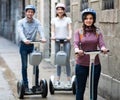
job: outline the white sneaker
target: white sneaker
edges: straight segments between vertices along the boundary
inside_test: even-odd
[[[56,81],[55,83],[55,87],[56,86],[60,85],[60,81]]]
[[[71,81],[67,81],[67,86],[71,86]]]

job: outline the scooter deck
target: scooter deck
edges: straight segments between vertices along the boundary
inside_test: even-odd
[[[72,89],[72,87],[67,88],[63,87],[61,87],[57,86],[59,87],[54,87],[54,90],[59,91],[71,91]]]
[[[67,89],[63,88],[65,89],[59,88],[54,88],[56,92],[57,91],[72,91],[72,88]]]
[[[40,90],[33,91],[31,87],[30,92],[25,93],[25,95],[33,95],[42,94],[43,92],[44,91]]]
[[[61,82],[60,85],[54,85],[54,90],[59,91],[68,91],[72,90],[72,84],[68,86],[67,85],[67,84]]]
[[[30,92],[23,94],[26,95],[35,95],[42,94],[42,91],[35,91],[37,92],[30,91]]]

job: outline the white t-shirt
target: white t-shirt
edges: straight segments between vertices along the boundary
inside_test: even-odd
[[[69,24],[73,22],[71,21],[70,17],[64,17],[61,19],[58,17],[54,17],[56,18],[52,18],[51,23],[51,24],[55,26],[55,37],[60,39],[67,38],[69,34],[68,25]]]

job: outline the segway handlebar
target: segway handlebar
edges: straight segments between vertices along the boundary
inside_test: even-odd
[[[87,51],[83,51],[86,52],[103,52],[103,50],[89,50]],[[106,51],[109,52],[109,50]]]
[[[34,41],[30,40],[30,43],[33,44],[42,42],[42,40],[38,40]]]
[[[84,51],[84,53],[87,53],[85,54],[92,52],[97,52],[102,53],[104,51],[102,50],[92,50],[88,51]],[[78,54],[78,52],[75,52],[75,54]],[[110,50],[107,50],[108,53]]]
[[[63,39],[57,38],[54,40],[57,42],[63,43],[69,41],[65,38]]]

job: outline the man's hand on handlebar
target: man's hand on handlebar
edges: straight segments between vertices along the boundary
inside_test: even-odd
[[[23,42],[28,45],[32,43],[31,42],[30,40],[27,40]]]

